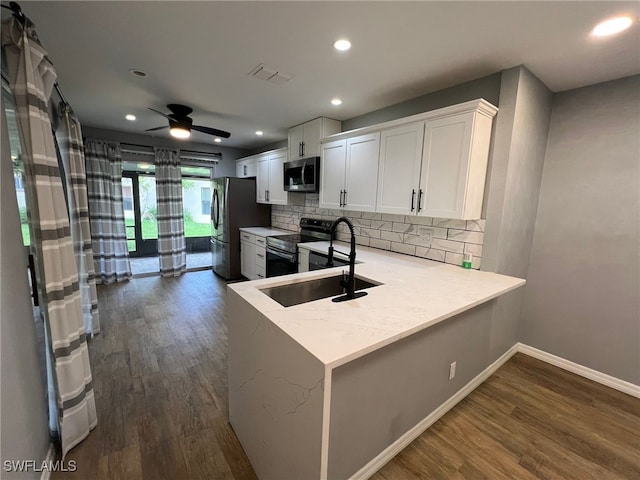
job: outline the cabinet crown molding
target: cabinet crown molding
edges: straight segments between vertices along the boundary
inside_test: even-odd
[[[359,135],[376,132],[381,130],[432,119],[437,118],[441,118],[466,112],[476,112],[489,118],[493,118],[499,110],[496,106],[481,98],[470,101],[425,112],[393,120],[339,133],[322,138],[321,143],[347,138],[355,135]]]

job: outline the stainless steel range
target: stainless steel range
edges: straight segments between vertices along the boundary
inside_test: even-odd
[[[297,247],[298,243],[321,241],[331,241],[331,229],[332,221],[302,217],[300,221],[300,233],[272,236],[267,237],[267,241],[266,252],[267,256],[266,263],[266,277],[272,277],[294,273],[297,273]]]

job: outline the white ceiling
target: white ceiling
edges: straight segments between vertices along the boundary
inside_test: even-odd
[[[618,37],[597,40],[590,37],[590,29],[604,18],[625,13],[640,18],[640,2],[587,1],[547,2],[328,2],[178,2],[98,2],[22,1],[23,12],[36,24],[38,33],[57,70],[60,85],[83,125],[141,133],[146,129],[164,124],[163,118],[145,109],[149,106],[166,112],[166,103],[183,103],[194,107],[194,123],[230,131],[232,136],[221,145],[251,148],[285,138],[288,127],[322,115],[342,120],[517,65],[524,64],[555,92],[640,73],[640,30],[638,23]],[[296,75],[290,82],[278,86],[246,75],[260,62]],[[347,52],[337,52],[331,45],[339,37],[348,37],[354,46]],[[149,73],[143,80],[127,73],[133,67]],[[191,140],[210,143],[214,138],[195,132]],[[337,108],[328,102],[337,95],[345,101]],[[139,121],[126,122],[124,114],[135,113]],[[259,129],[266,133],[261,139],[253,133]]]

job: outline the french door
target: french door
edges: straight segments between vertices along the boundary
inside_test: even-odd
[[[124,171],[122,175],[123,204],[124,208],[128,249],[130,257],[141,257],[154,256],[158,254],[157,231],[157,211],[155,175]]]

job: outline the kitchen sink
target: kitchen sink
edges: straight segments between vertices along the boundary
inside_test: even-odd
[[[262,292],[285,307],[288,307],[330,297],[334,297],[345,293],[345,289],[339,284],[343,276],[342,274],[328,277],[261,289]],[[355,275],[355,292],[377,286],[381,284],[363,278]]]

